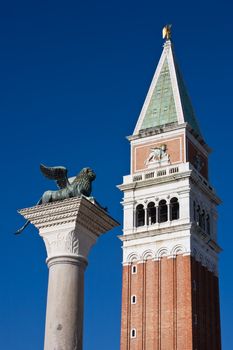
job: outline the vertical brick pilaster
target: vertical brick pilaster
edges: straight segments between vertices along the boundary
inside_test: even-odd
[[[198,349],[198,316],[199,318],[198,311],[198,269],[198,265],[195,259],[191,257],[191,262],[192,266],[191,269],[192,273],[191,276],[192,304],[193,324],[193,350]]]
[[[214,292],[215,294],[214,287],[214,276],[211,272],[210,275],[210,328],[211,332],[210,335],[210,339],[211,343],[210,344],[210,348],[214,350],[217,350],[216,343],[216,333],[215,328],[216,320],[215,309],[214,302],[215,304],[214,297]]]
[[[205,287],[205,293],[206,315],[206,349],[213,349],[211,346],[211,328],[210,324],[211,320],[210,321],[211,308],[212,304],[211,306],[211,273],[206,267],[205,272],[205,282],[206,280]]]
[[[173,276],[173,259],[169,259],[165,257],[161,259],[161,350],[173,349],[174,337],[173,319],[174,315],[174,307],[173,300],[174,302],[173,293],[173,283],[174,285]]]
[[[123,350],[128,350],[130,349],[129,344],[129,332],[130,312],[129,298],[130,292],[130,288],[131,280],[130,282],[131,276],[131,267],[129,266],[123,266],[122,281],[122,304],[121,325],[121,336],[120,349]]]
[[[142,350],[143,335],[143,317],[144,309],[143,311],[144,303],[144,263],[137,263],[137,274],[132,274],[131,277],[131,293],[129,299],[130,304],[132,295],[136,295],[137,300],[136,304],[131,305],[131,316],[130,329],[135,328],[137,333],[137,334],[136,338],[134,338],[130,339],[130,350]]]
[[[177,258],[173,259],[173,331],[174,336],[173,339],[173,349],[176,350],[180,350],[178,349],[177,348],[177,259],[175,259]]]
[[[191,285],[191,256],[177,256],[177,317],[177,350],[183,349],[188,350],[193,350],[192,341],[192,308]]]
[[[221,350],[221,335],[220,318],[220,314],[219,295],[219,281],[217,276],[214,276],[214,300],[215,308],[216,322],[215,326],[216,336],[216,350]]]
[[[205,322],[204,317],[205,319],[204,310],[204,285],[205,281],[204,276],[203,270],[204,272],[204,268],[199,262],[198,267],[198,282],[199,280],[198,287],[198,334],[199,346],[200,350],[205,350]]]
[[[155,336],[157,323],[158,321],[156,317],[157,302],[156,298],[157,288],[157,281],[155,267],[155,262],[151,260],[148,260],[145,265],[146,272],[145,275],[145,319],[144,330],[145,338],[144,336],[145,349],[155,349]]]

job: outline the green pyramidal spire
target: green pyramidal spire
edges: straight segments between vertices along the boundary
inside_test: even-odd
[[[159,126],[177,121],[177,115],[175,105],[170,74],[167,59],[165,59],[161,71],[154,89],[147,109],[143,121],[141,128],[142,129],[153,127],[159,127]]]
[[[138,134],[139,131],[150,128],[157,128],[173,123],[182,124],[186,121],[192,129],[201,137],[201,134],[192,104],[179,69],[174,57],[173,49],[170,39],[165,42],[164,48],[149,90],[140,115],[135,129],[134,134]]]

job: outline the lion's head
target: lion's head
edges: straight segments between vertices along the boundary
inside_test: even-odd
[[[91,195],[92,187],[92,181],[94,181],[96,177],[96,175],[94,171],[90,168],[88,167],[86,167],[82,169],[76,177],[74,181],[78,186],[80,194],[82,194],[88,197]]]
[[[90,181],[94,181],[96,177],[96,175],[94,171],[91,168],[87,167],[85,168],[83,168],[80,172],[78,176],[81,177],[79,176],[83,177],[87,177]]]

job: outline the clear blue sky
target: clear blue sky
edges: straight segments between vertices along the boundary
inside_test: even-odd
[[[71,176],[86,165],[94,168],[97,174],[93,192],[98,201],[107,206],[114,217],[122,222],[121,194],[116,187],[129,172],[129,145],[124,136],[131,134],[136,122],[150,82],[162,50],[161,28],[167,23],[173,23],[173,40],[177,57],[196,110],[205,139],[213,150],[210,163],[211,182],[224,202],[219,211],[219,241],[225,252],[221,253],[220,270],[221,307],[223,350],[231,350],[233,346],[232,330],[233,292],[232,269],[232,176],[232,84],[233,70],[232,19],[233,5],[225,0],[217,2],[209,1],[111,1],[12,1],[1,1],[0,10],[0,105],[1,127],[0,131],[1,163],[1,202],[0,241],[1,245],[0,266],[1,271],[0,302],[0,349],[5,350],[42,350],[43,344],[47,283],[46,253],[43,243],[36,230],[31,226],[23,235],[16,237],[11,234],[22,224],[22,218],[16,213],[16,209],[33,205],[50,185],[39,172],[39,163],[68,166]],[[86,273],[84,350],[119,350],[120,329],[121,277],[121,244],[117,237],[122,232],[119,228],[101,238],[90,254],[90,263]]]

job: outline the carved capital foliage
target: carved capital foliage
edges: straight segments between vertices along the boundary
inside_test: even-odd
[[[66,248],[67,251],[74,254],[78,254],[79,248],[79,242],[76,232],[75,234],[75,230],[73,230],[68,233],[70,234],[68,234],[65,242]]]
[[[75,230],[69,230],[57,231],[45,233],[46,232],[40,233],[44,240],[47,252],[48,258],[63,256],[67,256],[80,257],[80,256],[86,259],[90,249],[95,242],[96,238],[85,233],[74,229]]]

